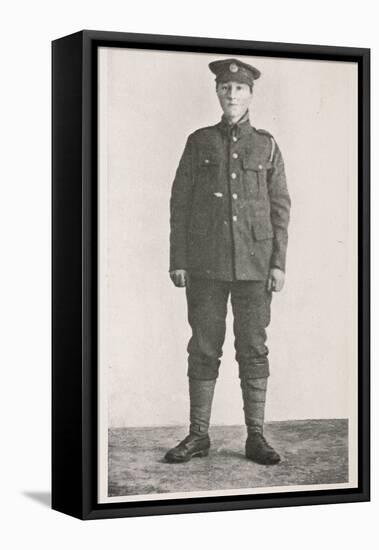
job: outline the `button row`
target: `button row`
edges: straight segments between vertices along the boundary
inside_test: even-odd
[[[223,197],[223,193],[219,192],[214,192],[213,195],[218,198],[222,198]],[[237,193],[233,193],[232,196],[233,199],[237,199],[238,197]]]

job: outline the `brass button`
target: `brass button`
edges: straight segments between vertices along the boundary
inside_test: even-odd
[[[260,163],[258,166],[259,170],[262,170],[263,167]]]
[[[236,179],[237,176],[235,172],[232,172],[231,174],[231,178],[234,179]]]
[[[234,215],[233,217],[233,221],[237,221],[237,216]]]
[[[235,193],[232,194],[233,199],[237,199],[238,195]]]
[[[236,159],[238,158],[238,154],[237,153],[233,153],[232,156],[235,160]]]
[[[236,142],[237,141],[237,137],[235,136],[232,137],[233,142]]]

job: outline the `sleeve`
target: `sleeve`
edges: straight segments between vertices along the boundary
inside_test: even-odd
[[[274,233],[273,250],[271,261],[271,268],[275,267],[285,271],[287,247],[288,241],[288,227],[290,216],[290,212],[291,202],[287,187],[285,170],[283,158],[278,145],[274,141],[274,150],[272,158],[272,168],[269,173],[268,186],[271,208],[271,221]]]
[[[172,186],[170,202],[170,265],[169,270],[183,269],[187,269],[187,231],[192,202],[193,187],[194,179],[194,145],[191,136],[189,136],[184,151],[180,160]]]

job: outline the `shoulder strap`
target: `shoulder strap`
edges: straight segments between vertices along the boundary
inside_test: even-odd
[[[269,159],[270,162],[272,162],[275,150],[275,145],[276,147],[275,141],[271,133],[263,129],[256,129],[256,132],[265,135],[270,138],[271,142],[271,151]]]

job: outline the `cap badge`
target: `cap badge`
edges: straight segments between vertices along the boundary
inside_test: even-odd
[[[233,64],[230,64],[229,68],[230,72],[234,73],[238,72],[238,67],[235,63],[231,63]]]

